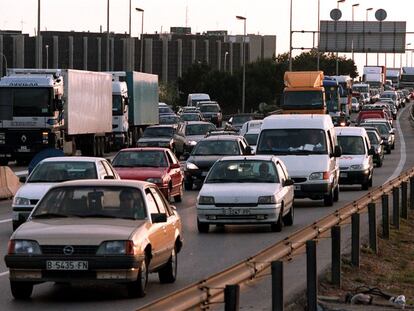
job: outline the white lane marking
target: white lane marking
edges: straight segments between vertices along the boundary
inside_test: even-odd
[[[406,161],[406,146],[404,136],[400,126],[400,122],[399,121],[402,115],[408,107],[407,105],[406,105],[399,115],[398,118],[398,122],[396,122],[396,125],[400,140],[400,160],[396,168],[393,173],[386,181],[387,182],[395,178],[400,175],[402,171]]]
[[[0,273],[0,277],[5,276],[9,274],[9,271],[4,272]]]
[[[0,225],[2,223],[6,223],[12,221],[12,219],[3,219],[5,220],[0,220]]]
[[[20,171],[14,172],[16,176],[20,176],[18,177],[23,176],[29,175],[28,174],[28,170],[23,170],[25,171]]]

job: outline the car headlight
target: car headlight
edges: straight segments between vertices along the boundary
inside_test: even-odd
[[[214,205],[215,203],[214,197],[212,196],[200,196],[198,200],[198,204],[203,205]]]
[[[358,165],[351,165],[350,168],[352,170],[364,170],[369,169],[369,164],[360,164]]]
[[[101,243],[96,254],[99,255],[134,255],[136,250],[133,241],[129,240],[115,240],[113,241],[106,241]]]
[[[162,183],[162,179],[160,178],[149,178],[147,179],[146,180],[146,181],[152,183],[156,184],[160,184]]]
[[[309,175],[309,180],[328,180],[330,177],[330,173],[328,172],[314,172]]]
[[[26,198],[22,197],[14,197],[13,202],[12,204],[15,205],[30,205],[30,200]]]
[[[189,170],[197,170],[199,169],[194,163],[188,162],[186,164],[186,169]]]
[[[20,254],[33,255],[37,255],[41,254],[41,250],[39,245],[37,241],[29,240],[10,240],[8,246],[8,254]]]
[[[258,204],[275,204],[276,202],[275,196],[271,196],[273,195],[269,196],[262,196],[258,197]]]
[[[195,141],[191,140],[187,142],[189,145],[194,146],[198,143]]]

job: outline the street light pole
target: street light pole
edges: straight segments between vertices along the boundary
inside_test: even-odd
[[[354,27],[353,29],[352,40],[352,44],[351,49],[352,47],[352,59],[354,62],[354,45],[353,47],[354,43]],[[354,11],[355,7],[359,6],[359,2],[358,4],[353,4],[352,7],[352,22],[354,22]]]
[[[224,55],[224,71],[227,72],[227,56],[229,53],[227,50]]]
[[[407,68],[408,66],[408,55],[409,51],[407,51],[405,52],[406,56],[406,61],[405,64]],[[412,43],[407,43],[406,46],[410,46],[411,44]]]
[[[292,71],[292,16],[293,0],[290,0],[290,25],[289,46],[290,46],[289,51],[289,71]],[[344,1],[346,0],[342,0]]]
[[[40,68],[41,68],[41,44],[40,39],[41,41],[40,32],[40,27],[41,13],[40,15],[41,9],[41,0],[38,0],[38,9],[37,28],[37,41],[36,48],[37,54],[37,67]]]
[[[142,16],[141,23],[141,34],[140,41],[141,39],[140,50],[140,72],[143,72],[143,36],[144,18],[144,9],[138,8],[136,8],[136,11],[141,12]]]
[[[367,8],[366,11],[366,22],[368,22],[368,12],[372,10],[373,10],[372,6],[371,8]],[[366,67],[368,64],[368,52],[366,52]]]
[[[45,45],[46,51],[46,69],[48,69],[48,64],[49,52],[48,54],[49,45]]]
[[[338,52],[336,52],[336,76],[339,76],[339,67]],[[339,3],[342,3],[346,1],[344,0],[337,0],[337,9],[339,9]]]
[[[247,18],[242,16],[236,16],[237,19],[242,20],[243,20],[244,24],[244,32],[242,44],[242,58],[243,68],[242,87],[242,113],[246,112],[245,111],[245,69],[246,65],[245,54],[245,48],[246,28],[246,22]]]
[[[109,61],[110,60],[109,53],[109,23],[110,5],[109,0],[107,0],[107,32],[106,49],[106,71],[108,71],[110,70]]]
[[[129,37],[131,37],[131,27],[132,11],[132,0],[129,0]]]
[[[318,37],[317,48],[317,71],[319,71],[320,67],[320,57],[319,48],[320,32],[320,0],[318,0],[318,34],[317,39]]]

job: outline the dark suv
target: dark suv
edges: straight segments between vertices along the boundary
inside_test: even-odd
[[[216,125],[217,127],[221,127],[222,123],[222,114],[221,109],[218,103],[214,101],[204,101],[199,103],[199,105],[200,111],[205,121],[208,121]]]
[[[221,136],[218,136],[213,136],[207,137],[199,141],[188,158],[184,170],[185,177],[184,184],[186,190],[192,190],[194,184],[196,184],[197,188],[200,188],[203,182],[205,177],[212,166],[216,161],[224,156],[243,155],[251,155],[251,149],[244,137],[238,136],[225,135]]]

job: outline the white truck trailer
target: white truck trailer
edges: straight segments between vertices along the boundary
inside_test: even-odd
[[[45,69],[9,69],[6,76],[0,80],[0,165],[6,165],[9,161],[28,162],[38,152],[47,148],[53,148],[62,149],[65,154],[72,155],[79,149],[83,155],[102,156],[104,152],[109,146],[109,140],[112,134],[112,74],[77,70]]]

